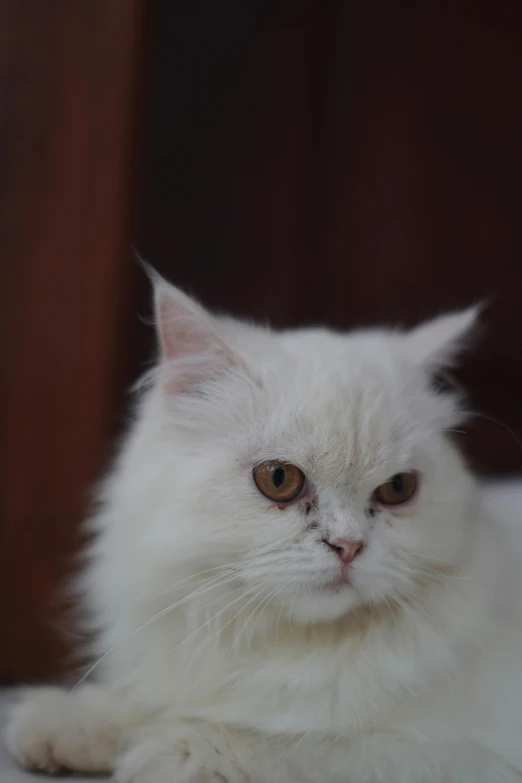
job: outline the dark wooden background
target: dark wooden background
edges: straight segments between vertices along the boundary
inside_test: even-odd
[[[124,423],[127,387],[149,359],[153,336],[139,318],[150,313],[147,284],[129,249],[133,243],[163,274],[217,308],[270,320],[278,325],[324,322],[340,327],[388,322],[404,324],[489,297],[483,337],[458,377],[470,389],[471,405],[489,417],[472,422],[462,442],[476,470],[488,474],[519,473],[522,465],[522,235],[522,113],[520,108],[522,7],[519,2],[393,2],[193,0],[0,0],[0,424],[0,682],[53,678],[62,671],[71,643],[54,597],[79,542],[79,524],[88,506],[89,489],[110,455],[112,439]]]

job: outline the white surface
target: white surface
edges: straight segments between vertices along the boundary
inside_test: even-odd
[[[67,783],[68,781],[76,783],[92,783],[97,780],[100,783],[105,779],[101,778],[66,777],[62,776],[55,778],[38,775],[34,775],[26,772],[19,768],[9,755],[5,747],[3,740],[3,735],[7,712],[9,705],[16,697],[16,691],[0,691],[0,783],[45,783],[45,781],[60,783]]]

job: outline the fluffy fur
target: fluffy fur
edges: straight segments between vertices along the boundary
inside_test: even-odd
[[[447,434],[462,418],[455,396],[433,390],[432,372],[452,361],[474,322],[475,310],[445,316],[406,333],[385,330],[339,334],[323,329],[275,332],[215,317],[161,279],[154,280],[160,355],[156,369],[143,384],[134,423],[112,473],[101,490],[99,510],[91,524],[97,536],[80,586],[92,621],[99,630],[89,682],[69,693],[53,689],[30,692],[14,710],[8,733],[9,748],[26,767],[42,770],[113,771],[119,783],[448,783],[512,783],[522,780],[522,668],[520,532],[485,513],[480,492]],[[308,480],[301,498],[282,508],[262,495],[253,483],[252,468],[264,460],[281,459],[299,466]],[[374,505],[374,489],[398,472],[417,470],[420,487],[410,504],[393,509]],[[365,548],[350,567],[350,585],[339,581],[343,566],[325,539],[364,540]]]

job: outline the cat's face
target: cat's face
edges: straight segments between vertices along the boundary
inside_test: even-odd
[[[226,565],[251,594],[269,600],[303,623],[336,619],[357,605],[408,600],[420,584],[439,579],[465,545],[469,479],[445,433],[457,420],[454,401],[430,390],[430,368],[447,358],[455,341],[469,328],[475,313],[447,316],[405,335],[386,331],[338,335],[325,330],[303,330],[276,334],[231,321],[215,320],[175,290],[160,282],[157,293],[157,311],[162,357],[151,409],[161,446],[161,512],[154,523],[154,535],[161,540],[165,557],[194,566],[194,572]]]

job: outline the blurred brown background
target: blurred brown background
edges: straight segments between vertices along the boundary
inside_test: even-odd
[[[112,440],[124,421],[127,388],[150,356],[153,335],[137,316],[149,314],[147,282],[132,256],[132,243],[166,276],[217,308],[270,320],[279,325],[324,322],[340,327],[388,322],[406,324],[489,296],[485,335],[458,377],[471,391],[471,404],[490,418],[474,421],[461,441],[477,470],[491,475],[520,472],[522,464],[522,295],[521,291],[522,59],[522,4],[516,3],[361,0],[357,2],[225,0],[0,0],[0,238],[1,352],[0,682],[55,677],[62,669],[70,641],[57,631],[62,622],[52,597],[78,544],[80,522],[88,505],[89,488],[110,455]]]

